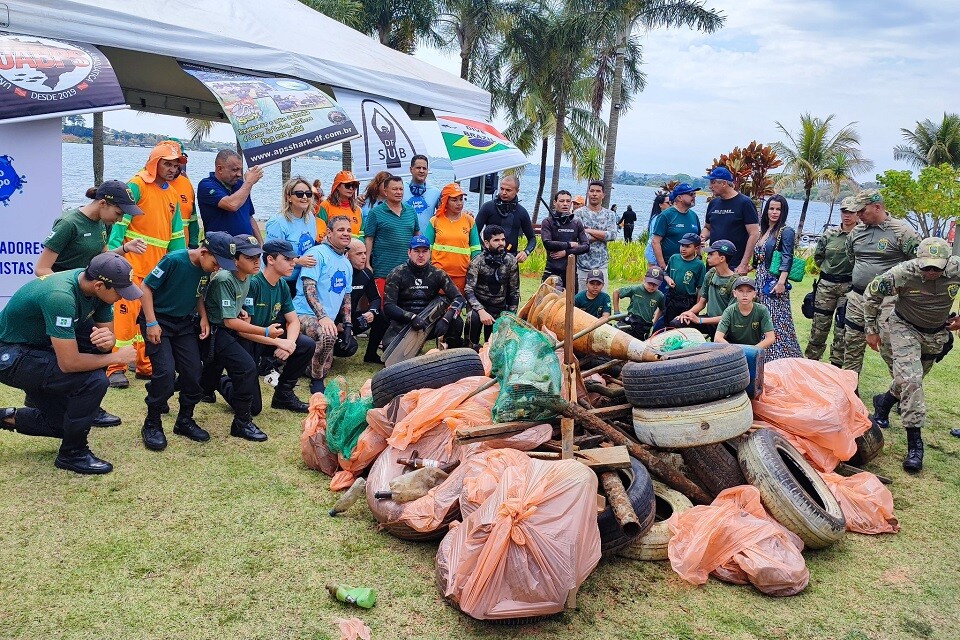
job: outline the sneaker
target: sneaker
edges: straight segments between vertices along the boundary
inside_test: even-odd
[[[125,389],[129,387],[129,381],[124,373],[120,371],[115,371],[108,376],[109,388],[121,389]]]

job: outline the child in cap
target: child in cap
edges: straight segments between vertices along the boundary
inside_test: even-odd
[[[669,287],[665,300],[664,322],[669,323],[683,312],[695,305],[698,298],[698,293],[704,282],[706,271],[700,252],[701,240],[698,233],[688,233],[683,235],[680,241],[680,252],[671,256],[668,261],[664,279]]]
[[[615,313],[620,313],[620,298],[629,298],[628,316],[625,321],[628,327],[626,331],[638,339],[645,340],[649,335],[651,329],[665,309],[665,296],[659,289],[663,281],[663,271],[658,267],[650,267],[646,272],[644,284],[622,287],[614,292],[613,301],[613,306]]]
[[[738,275],[730,268],[729,261],[735,258],[737,251],[735,246],[730,240],[716,240],[708,249],[707,260],[708,270],[700,290],[697,302],[693,307],[676,317],[670,326],[677,327],[693,325],[705,335],[712,338],[724,311],[733,301],[733,283]],[[700,313],[705,309],[706,313],[702,317]]]
[[[734,296],[737,304],[732,304],[724,311],[716,331],[714,342],[751,345],[764,349],[768,348],[775,343],[776,338],[772,321],[768,308],[763,304],[755,302],[757,292],[755,280],[747,276],[739,276],[734,283]]]
[[[602,291],[605,282],[604,273],[601,269],[593,269],[588,272],[586,280],[586,290],[576,294],[574,298],[574,305],[599,319],[609,319],[611,310],[611,300],[610,295]]]

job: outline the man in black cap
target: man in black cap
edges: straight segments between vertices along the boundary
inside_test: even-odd
[[[37,403],[37,408],[0,408],[0,428],[30,435],[63,438],[54,466],[83,474],[103,474],[112,471],[112,464],[96,457],[89,449],[87,437],[108,387],[105,369],[111,364],[127,365],[135,361],[136,351],[131,345],[112,352],[116,338],[112,330],[112,305],[121,299],[138,300],[143,292],[132,283],[130,263],[114,253],[103,253],[94,257],[88,266],[41,277],[23,286],[13,295],[0,315],[0,382],[26,391]],[[77,326],[91,318],[95,324],[89,340],[101,353],[81,353],[77,343]]]

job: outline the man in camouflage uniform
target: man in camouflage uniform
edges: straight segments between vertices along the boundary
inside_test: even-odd
[[[942,351],[949,338],[949,331],[960,329],[960,317],[948,317],[960,288],[960,257],[952,257],[949,245],[942,238],[927,238],[920,243],[916,258],[895,266],[874,279],[870,284],[864,297],[866,340],[871,349],[877,350],[882,342],[877,328],[881,305],[885,298],[896,296],[894,308],[885,323],[884,341],[888,341],[892,356],[892,383],[888,391],[875,398],[874,423],[882,427],[889,427],[889,411],[896,402],[900,401],[902,421],[908,436],[908,452],[903,462],[904,471],[918,472],[922,467],[924,449],[921,435],[926,409],[922,380]]]
[[[810,338],[804,355],[809,359],[820,360],[826,348],[826,341],[829,335],[835,312],[837,319],[837,325],[834,331],[834,338],[830,348],[830,363],[839,368],[843,366],[844,350],[844,327],[843,320],[846,304],[846,295],[851,289],[853,264],[846,252],[846,241],[850,231],[857,225],[857,214],[849,209],[853,204],[855,197],[851,196],[844,199],[841,204],[841,224],[837,227],[829,229],[819,238],[813,256],[814,262],[820,270],[820,277],[815,285],[814,308]]]
[[[846,252],[853,265],[851,290],[847,295],[845,318],[843,369],[856,371],[860,375],[866,344],[864,330],[865,325],[863,299],[865,289],[874,278],[896,265],[914,257],[920,240],[913,228],[905,221],[891,217],[885,210],[882,197],[876,189],[861,190],[848,206],[858,215],[860,222],[847,237]],[[893,299],[883,304],[879,319],[881,328],[885,331],[885,320],[892,310]],[[891,361],[888,341],[884,341],[881,353],[888,365]]]

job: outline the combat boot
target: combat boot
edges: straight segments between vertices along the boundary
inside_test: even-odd
[[[209,433],[197,424],[191,414],[187,414],[181,413],[177,418],[172,433],[186,437],[191,440],[198,442],[207,442],[210,438]]]
[[[888,392],[874,396],[873,401],[875,412],[870,418],[875,425],[881,428],[889,428],[890,424],[889,419],[889,413],[892,408],[899,400]]]
[[[291,381],[279,381],[272,396],[271,407],[275,409],[283,409],[298,413],[307,413],[309,408],[307,404],[301,401],[295,394],[293,390],[296,384],[296,380]]]
[[[249,403],[247,406],[235,407],[235,416],[231,425],[231,436],[237,437],[252,441],[259,442],[265,441],[269,438],[252,420]]]
[[[160,411],[148,408],[148,413],[143,425],[141,432],[144,445],[149,449],[155,451],[163,451],[167,446],[167,441],[162,426],[161,416]]]
[[[907,428],[908,447],[908,451],[902,465],[904,470],[913,473],[919,472],[922,467],[924,452],[924,445],[921,436],[921,432],[920,428]]]

